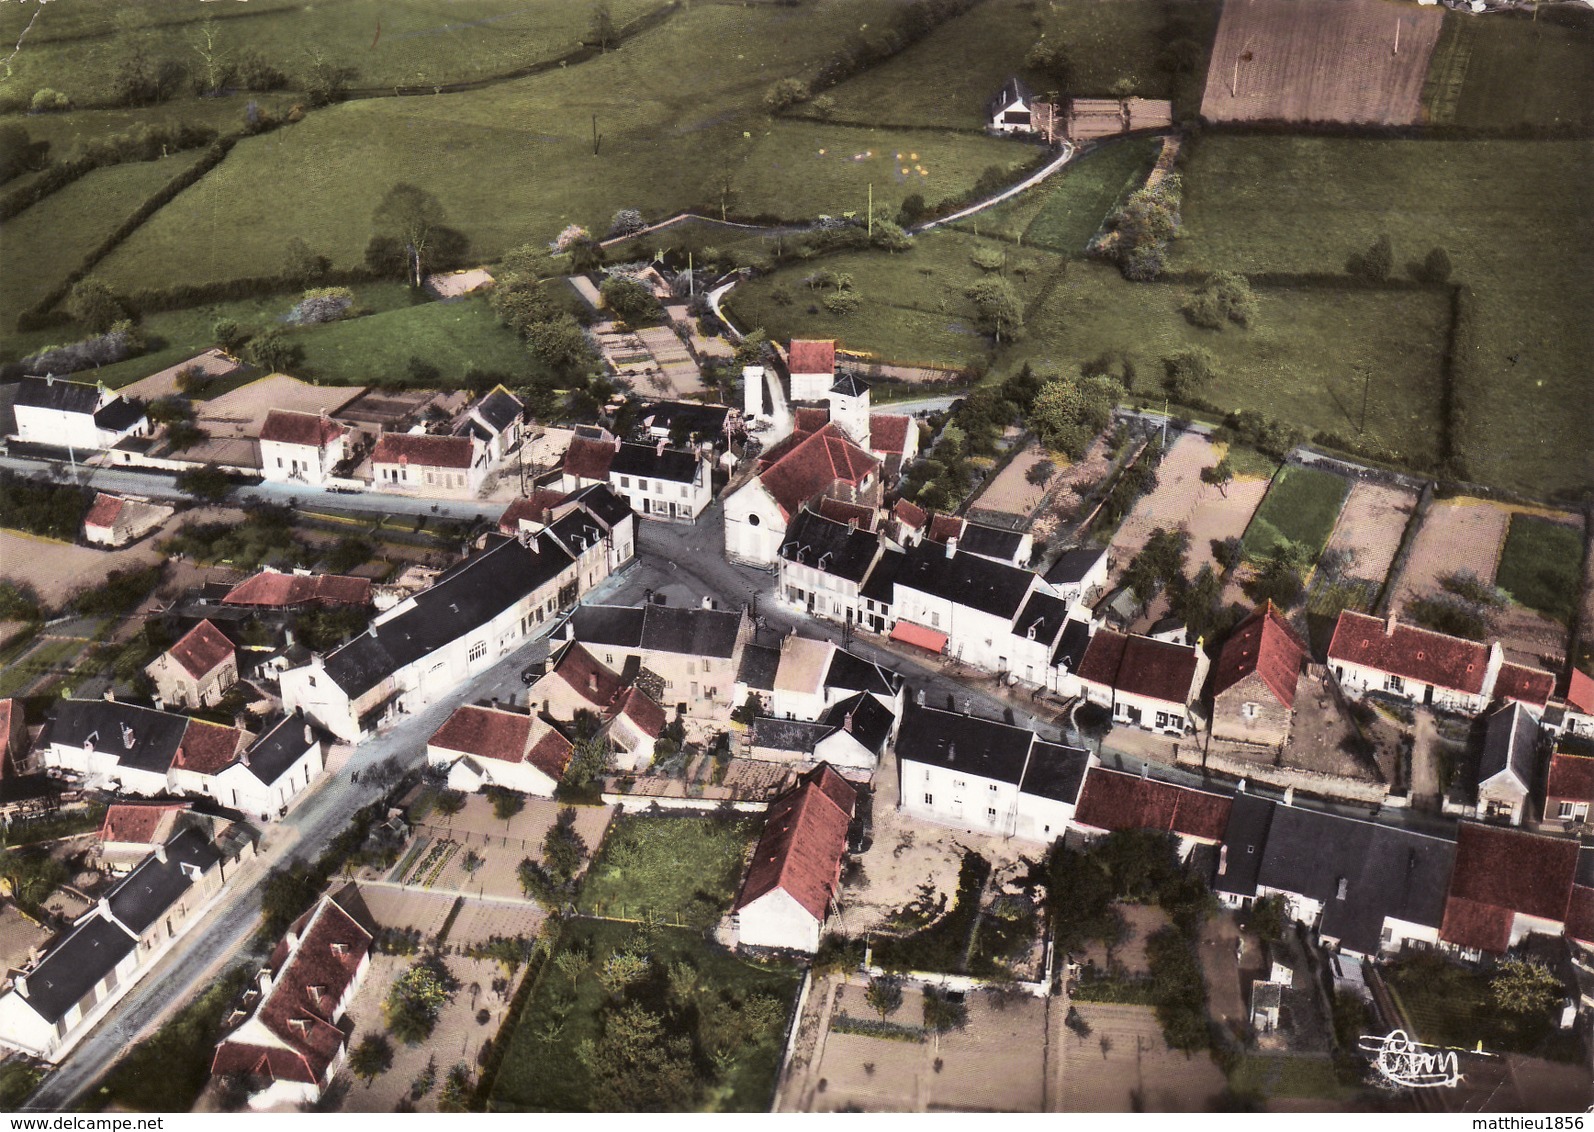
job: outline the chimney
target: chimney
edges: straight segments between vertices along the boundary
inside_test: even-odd
[[[13,985],[18,994],[25,999],[29,999],[29,993],[26,979],[26,975],[18,974],[13,978]]]
[[[844,717],[843,728],[847,733],[852,733],[853,729],[854,717],[853,713],[849,711]]]
[[[284,629],[284,636],[285,646],[289,648],[294,646],[296,639],[292,628],[289,627]]]
[[[1398,618],[1392,611],[1386,619],[1386,625],[1385,627],[1386,637],[1392,637],[1398,625]]]
[[[1220,846],[1220,856],[1217,871],[1217,876],[1222,876],[1226,875],[1228,851],[1227,844]]]
[[[656,455],[661,457],[668,444],[667,438],[662,438],[657,442],[656,449]]]
[[[114,689],[113,687],[107,687],[104,693],[104,700],[115,704],[116,700]]]
[[[1242,794],[1247,792],[1247,779],[1242,777],[1238,781],[1236,788],[1237,793],[1241,793]]]
[[[958,543],[958,537],[952,536],[947,539],[945,546],[945,556],[950,559],[955,556]]]
[[[588,673],[588,692],[597,692],[597,678],[595,673]]]
[[[307,722],[303,729],[304,742],[308,746],[314,743],[314,737],[312,728]]]
[[[613,437],[613,444],[615,452],[619,452],[621,450],[622,440],[619,436]]]
[[[162,864],[167,863],[167,854],[165,844],[157,844],[154,850],[154,856],[157,861]]]
[[[1149,764],[1143,761],[1140,776],[1140,778],[1144,781],[1149,779]]]
[[[1282,801],[1285,806],[1293,807],[1294,803],[1294,787],[1292,785],[1287,787]]]
[[[712,597],[705,595],[702,599],[701,608],[705,610],[713,610],[715,607],[715,603]]]
[[[922,687],[915,691],[915,701],[916,705],[921,707],[924,706],[924,691]]]
[[[121,725],[122,737],[125,749],[131,750],[135,744],[135,733],[132,727],[124,723]]]

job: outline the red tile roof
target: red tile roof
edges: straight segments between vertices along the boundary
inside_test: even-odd
[[[465,436],[442,436],[387,433],[381,436],[372,455],[374,464],[400,464],[457,469],[469,469],[474,464],[475,446],[470,438]]]
[[[533,724],[531,715],[471,705],[464,705],[456,709],[428,741],[429,745],[474,756],[508,762],[520,762],[524,758]]]
[[[499,519],[499,528],[502,533],[513,535],[519,533],[519,524],[522,519],[535,523],[544,523],[546,513],[569,497],[566,493],[540,488],[533,490],[530,496],[516,499],[508,506]]]
[[[1387,621],[1348,610],[1341,611],[1327,654],[1330,661],[1341,660],[1436,686],[1472,694],[1481,693],[1488,661],[1488,649],[1479,643],[1407,625],[1396,623],[1391,633]]]
[[[95,499],[84,520],[85,526],[108,529],[112,528],[126,501],[117,496],[101,492],[96,495]]]
[[[1219,695],[1255,671],[1286,709],[1291,709],[1302,664],[1308,652],[1307,648],[1268,601],[1239,625],[1224,646],[1218,658],[1213,693]]]
[[[563,470],[568,475],[582,479],[598,481],[606,481],[617,450],[615,442],[579,436],[570,441],[563,458]]]
[[[617,698],[625,686],[619,675],[602,663],[581,642],[572,642],[560,656],[550,673],[562,680],[578,695],[600,708],[607,709]]]
[[[827,766],[822,766],[770,806],[763,831],[748,868],[734,908],[738,911],[778,888],[785,891],[815,918],[824,921],[837,881],[840,862],[846,848],[847,831],[856,801],[856,792]]]
[[[234,645],[209,619],[201,621],[168,650],[168,655],[195,679],[201,678],[235,655]]]
[[[1570,677],[1566,700],[1573,709],[1583,714],[1594,714],[1594,678],[1574,667]]]
[[[1549,672],[1511,663],[1503,663],[1500,668],[1493,691],[1496,700],[1515,700],[1542,709],[1547,703],[1554,689],[1555,677]]]
[[[835,340],[791,340],[788,358],[788,368],[792,374],[805,374],[833,373],[835,365]]]
[[[549,726],[544,733],[526,753],[524,761],[528,762],[557,782],[562,778],[569,765],[574,746],[560,732]]]
[[[337,575],[321,575],[305,576],[267,570],[253,576],[235,586],[223,600],[223,604],[268,607],[282,607],[307,604],[360,606],[369,605],[371,598],[371,581],[365,578]]]
[[[884,414],[871,414],[869,445],[870,450],[876,453],[887,453],[904,454],[907,450],[908,429],[913,426],[913,419],[906,415]]]
[[[835,424],[830,423],[783,452],[775,459],[761,468],[760,481],[788,518],[796,514],[805,503],[829,490],[839,483],[854,486],[879,469],[879,461],[852,442]]]
[[[1078,824],[1108,831],[1144,829],[1166,831],[1216,843],[1223,841],[1232,803],[1228,797],[1096,767],[1087,773],[1074,819]]]
[[[893,509],[892,514],[900,522],[913,529],[923,529],[929,517],[926,511],[914,504],[906,500],[899,500]]]
[[[1566,920],[1566,933],[1568,937],[1588,945],[1594,945],[1594,887],[1574,886]]]
[[[1101,629],[1091,639],[1076,671],[1079,678],[1126,693],[1183,705],[1188,703],[1198,668],[1198,650],[1194,647],[1159,641],[1144,636],[1123,634],[1109,629]]]
[[[108,806],[98,835],[102,843],[161,844],[167,839],[160,832],[165,826],[168,830],[175,815],[189,811],[189,803],[134,804],[116,803]]]
[[[1594,757],[1578,756],[1557,751],[1550,760],[1546,791],[1549,798],[1594,802]]]
[[[203,774],[216,774],[234,762],[250,737],[248,733],[235,728],[196,719],[190,719],[183,733],[183,737],[173,760],[173,767]]]
[[[814,510],[823,517],[838,523],[856,522],[860,529],[868,531],[873,530],[877,509],[865,505],[855,504],[827,497],[820,500]]]
[[[830,412],[828,408],[820,407],[797,407],[794,412],[794,432],[801,434],[809,434],[817,431],[830,421]]]
[[[663,731],[668,722],[667,714],[664,708],[639,689],[632,687],[625,690],[615,703],[615,714],[624,716],[651,738],[657,738]]]
[[[344,426],[323,415],[289,410],[271,409],[261,427],[259,440],[307,446],[319,449],[324,448],[344,434]]]
[[[1503,921],[1508,945],[1511,918],[1518,913],[1554,922],[1564,921],[1575,876],[1579,847],[1577,841],[1543,836],[1505,828],[1465,822],[1459,826],[1455,864],[1450,883],[1441,938],[1465,947],[1497,952],[1506,949],[1500,942],[1500,925]]]
[[[960,537],[964,526],[964,520],[958,516],[942,514],[937,514],[931,520],[926,537],[931,541],[943,543],[951,538]]]

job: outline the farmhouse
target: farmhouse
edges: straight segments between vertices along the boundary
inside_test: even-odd
[[[253,851],[251,843],[232,838],[218,844],[196,825],[185,826],[160,845],[53,943],[39,960],[14,976],[11,990],[0,998],[0,1043],[51,1062],[59,1061],[76,1045],[208,909],[234,872],[240,853]]]
[[[154,684],[158,701],[182,709],[203,709],[215,705],[238,680],[238,664],[234,645],[209,619],[201,621],[167,650],[155,658],[145,669]]]
[[[725,553],[733,559],[765,567],[776,565],[791,521],[811,500],[830,498],[874,508],[881,502],[880,461],[855,443],[835,422],[827,422],[813,432],[797,431],[759,457],[754,477],[725,497]]]
[[[944,545],[954,543],[960,551],[1009,565],[1021,567],[1029,561],[1033,548],[1032,536],[1026,531],[1016,531],[968,521],[955,516],[937,515],[928,538]]]
[[[986,118],[987,128],[995,132],[1007,134],[1025,134],[1034,133],[1036,129],[1032,112],[1036,99],[1024,83],[1016,77],[1010,77],[986,104]]]
[[[1241,623],[1226,642],[1216,663],[1212,736],[1217,739],[1283,748],[1288,740],[1297,683],[1309,650],[1269,602]]]
[[[458,707],[428,741],[426,753],[428,766],[446,770],[449,787],[473,793],[493,785],[537,797],[552,797],[569,764],[573,748],[569,740],[550,724],[527,713],[477,705]]]
[[[1189,726],[1188,711],[1204,680],[1208,664],[1205,654],[1197,647],[1158,641],[1142,636],[1125,634],[1102,628],[1092,637],[1076,672],[1085,698],[1110,709],[1115,723],[1181,736]]]
[[[626,499],[639,516],[664,521],[693,523],[712,500],[711,466],[698,451],[670,449],[663,440],[654,444],[629,443],[616,439],[576,436],[567,448],[558,488],[569,491],[602,483]]]
[[[1030,730],[954,712],[910,704],[905,709],[896,744],[901,805],[905,813],[918,820],[1045,843],[1061,835],[1073,819],[1091,757],[1086,751],[1043,741]]]
[[[822,929],[830,913],[856,802],[856,791],[830,767],[823,764],[801,777],[797,785],[770,805],[762,832],[732,910],[738,943],[743,946],[781,948],[813,953],[818,950]]]
[[[444,436],[385,433],[378,440],[370,460],[376,489],[453,498],[474,498],[480,490],[488,468],[487,449],[473,436]]]
[[[455,428],[454,435],[468,437],[481,444],[491,465],[502,460],[522,442],[525,405],[500,384],[474,404]]]
[[[324,486],[337,466],[346,458],[348,429],[325,414],[271,409],[261,427],[259,437],[262,477],[268,481],[304,483],[309,486]]]
[[[348,1036],[354,1027],[343,1018],[369,966],[374,933],[332,895],[323,895],[314,908],[293,923],[259,974],[255,1008],[218,1044],[211,1071],[214,1076],[239,1075],[253,1083],[248,1105],[263,1110],[277,1105],[314,1103],[329,1083],[346,1056]]]
[[[562,647],[548,672],[529,687],[528,703],[544,717],[572,723],[578,711],[594,712],[602,724],[596,735],[609,740],[621,769],[634,771],[646,768],[652,761],[655,741],[661,736],[670,719],[664,708],[637,685],[641,670],[640,659],[628,657],[620,673],[603,664],[582,644],[573,640]]]
[[[175,513],[174,508],[145,500],[102,492],[98,492],[84,519],[84,539],[91,544],[113,548],[125,546],[160,528],[163,523]]]
[[[1148,830],[1171,833],[1178,838],[1181,856],[1187,856],[1196,845],[1216,845],[1224,839],[1232,805],[1230,797],[1154,780],[1143,774],[1138,776],[1093,766],[1086,776],[1072,825],[1089,836],[1124,830]]]
[[[21,378],[13,405],[16,424],[15,439],[22,442],[62,448],[94,450],[112,448],[129,437],[150,435],[150,426],[142,406],[106,389],[103,385],[77,382],[47,376]]]
[[[1562,935],[1571,905],[1579,858],[1579,842],[1464,821],[1459,827],[1454,868],[1446,896],[1439,940],[1468,958],[1502,954],[1530,933]]]
[[[1572,830],[1586,824],[1594,807],[1594,757],[1576,755],[1562,751],[1556,751],[1550,761],[1542,819],[1544,823],[1559,823],[1563,830]]]

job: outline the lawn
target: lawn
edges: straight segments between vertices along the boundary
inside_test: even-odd
[[[614,950],[640,948],[650,960],[650,974],[626,992],[628,999],[665,1020],[667,1032],[689,1037],[697,1066],[715,1066],[712,1096],[718,1111],[768,1112],[788,1018],[799,980],[794,968],[761,965],[738,957],[685,930],[659,928],[650,943],[638,939],[634,926],[610,921],[573,920],[564,927],[554,954],[573,952],[586,958],[587,965],[568,977],[553,963],[546,964],[514,1031],[497,1039],[510,1043],[487,1107],[492,1111],[588,1111],[592,1103],[589,1070],[577,1053],[583,1041],[598,1041],[611,1003],[597,975],[600,965]],[[677,992],[675,971],[695,968],[687,995]],[[745,1008],[755,997],[765,1009],[756,1026],[749,1021]]]
[[[0,698],[17,695],[25,691],[38,680],[51,674],[60,677],[70,674],[73,660],[86,647],[86,642],[73,639],[48,639],[42,641],[22,658],[6,667],[0,674]]]
[[[1287,466],[1279,471],[1245,533],[1242,544],[1245,555],[1254,560],[1264,558],[1277,543],[1287,540],[1301,544],[1308,549],[1314,562],[1328,541],[1349,488],[1348,481],[1336,475],[1307,467]]]
[[[1501,1010],[1493,1000],[1488,975],[1459,966],[1437,956],[1419,954],[1390,965],[1384,977],[1416,1032],[1412,1036],[1420,1042],[1471,1049],[1481,1040],[1486,1050],[1496,1053],[1524,1053],[1564,1060],[1580,1057],[1580,1045],[1575,1031],[1558,1032],[1549,1013],[1525,1016]]]
[[[1582,572],[1583,536],[1576,527],[1517,512],[1512,517],[1495,577],[1496,585],[1505,590],[1520,604],[1550,616],[1565,625],[1571,625],[1575,613]]]
[[[1442,244],[1454,265],[1452,281],[1467,282],[1477,295],[1466,324],[1459,330],[1455,364],[1458,423],[1453,447],[1468,478],[1537,495],[1576,490],[1594,479],[1594,418],[1566,408],[1586,401],[1587,358],[1594,352],[1594,326],[1585,315],[1594,304],[1594,186],[1585,172],[1594,162],[1594,141],[1428,141],[1207,135],[1190,148],[1185,167],[1184,238],[1175,244],[1176,269],[1307,272],[1343,272],[1347,256],[1365,247],[1382,231],[1392,236],[1397,272]],[[1342,333],[1326,343],[1345,365],[1368,361],[1355,333]],[[1412,353],[1422,353],[1428,343],[1416,338]]]
[[[1025,53],[1041,37],[1064,44],[1076,73],[1073,96],[1107,96],[1118,81],[1132,77],[1141,97],[1168,98],[1174,94],[1172,82],[1156,63],[1169,38],[1165,30],[1168,6],[1159,0],[1055,0],[1042,6],[1026,0],[990,0],[940,28],[901,55],[846,82],[831,91],[837,120],[914,125],[941,125],[970,129],[983,127],[985,103],[1015,71],[1041,94],[1047,91],[1046,79],[1022,69]],[[1186,6],[1198,29],[1195,39],[1206,45],[1219,8],[1217,3]]]
[[[757,832],[757,823],[744,818],[632,815],[617,816],[587,874],[579,905],[584,913],[634,920],[648,913],[700,928],[710,927],[731,907],[749,848]]]
[[[1423,105],[1433,123],[1482,130],[1519,132],[1527,136],[1545,130],[1572,129],[1585,133],[1594,123],[1594,13],[1574,6],[1557,6],[1542,11],[1536,21],[1528,12],[1509,12],[1482,22],[1463,12],[1447,11],[1429,71]]]
[[[1157,139],[1140,138],[1102,144],[1084,152],[1052,177],[1018,196],[954,224],[955,228],[1044,248],[1079,258],[1126,187],[1143,182],[1161,146]]]
[[[498,322],[485,298],[476,298],[420,304],[294,332],[291,339],[305,348],[304,362],[295,371],[324,384],[380,385],[409,379],[409,360],[416,357],[440,370],[445,385],[456,387],[471,370],[528,379],[538,364],[517,336]]]
[[[1339,1082],[1332,1060],[1326,1057],[1253,1055],[1242,1058],[1231,1074],[1231,1085],[1236,1093],[1256,1093],[1265,1097],[1316,1098],[1330,1100],[1346,1100],[1355,1092]]]

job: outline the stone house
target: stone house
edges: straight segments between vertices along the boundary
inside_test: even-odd
[[[1214,675],[1213,739],[1283,748],[1288,741],[1297,684],[1309,650],[1269,602],[1238,625],[1219,654]]]
[[[200,622],[168,649],[147,665],[145,670],[154,684],[159,702],[176,708],[197,710],[214,706],[238,680],[237,652],[231,640],[208,619]]]

